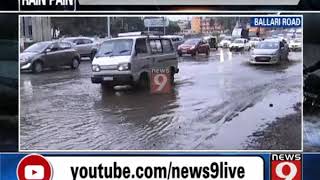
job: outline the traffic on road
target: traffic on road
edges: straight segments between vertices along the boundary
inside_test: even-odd
[[[36,43],[23,51],[20,56],[20,66],[22,71],[20,83],[21,108],[20,135],[20,149],[25,150],[170,150],[276,150],[286,149],[301,150],[302,54],[298,49],[292,49],[288,42],[299,38],[297,31],[284,30],[257,39],[242,36],[243,32],[239,36],[222,33],[218,35],[153,35],[136,32],[120,33],[118,37],[106,38],[95,45],[94,51],[89,51],[83,55],[73,42],[62,39]],[[163,94],[153,94],[153,84],[166,86],[161,82],[166,77],[171,88]],[[158,79],[152,74],[156,69],[159,74],[162,70],[169,75]]]

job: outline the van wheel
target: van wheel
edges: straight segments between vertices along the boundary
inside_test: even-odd
[[[72,61],[71,68],[73,69],[77,69],[78,68],[80,63],[78,59],[76,58],[75,57]]]
[[[101,83],[101,86],[103,90],[109,91],[113,91],[114,89],[114,85],[110,83]]]
[[[149,90],[147,89],[150,89],[150,82],[149,78],[147,74],[142,74],[140,77],[138,85],[139,87],[140,88]]]
[[[33,72],[36,73],[41,73],[43,70],[43,64],[39,61],[38,61],[34,63],[32,69]]]
[[[173,68],[171,70],[170,81],[171,85],[174,85],[174,78],[175,72]]]

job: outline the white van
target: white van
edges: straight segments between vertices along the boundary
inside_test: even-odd
[[[102,83],[110,87],[127,84],[132,85],[139,85],[147,88],[149,87],[150,75],[152,69],[161,68],[169,68],[171,73],[171,81],[173,84],[174,78],[174,74],[179,72],[177,56],[171,39],[157,36],[143,36],[139,36],[123,37],[115,38],[105,41],[101,45],[95,57],[92,62],[92,78],[91,76],[92,83]]]

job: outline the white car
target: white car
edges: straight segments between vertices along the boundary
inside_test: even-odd
[[[149,36],[139,35],[137,36],[131,36],[115,38],[106,41],[101,44],[100,48],[92,62],[92,74],[91,79],[92,83],[99,83],[111,88],[118,85],[137,85],[144,88],[149,88],[152,69],[158,68],[165,69],[169,69],[171,75],[170,80],[173,84],[175,74],[179,72],[178,66],[178,62],[175,50],[171,39],[157,36]]]
[[[221,40],[218,46],[222,48],[229,48],[229,47],[231,44],[232,43],[231,40],[227,39],[223,39],[222,42]]]
[[[232,51],[249,51],[250,49],[251,48],[248,40],[243,38],[237,38],[239,39],[235,39],[233,43],[231,44],[229,48],[231,52]]]
[[[302,49],[302,41],[299,37],[298,39],[295,39],[289,42],[289,47],[290,51],[301,51]]]
[[[261,40],[261,38],[257,37],[252,37],[251,39],[250,37],[249,43],[251,48],[257,47],[256,46]]]

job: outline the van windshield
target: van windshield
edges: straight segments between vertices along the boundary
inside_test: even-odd
[[[132,48],[133,44],[133,40],[131,39],[119,39],[115,40],[109,40],[104,42],[101,46],[96,56],[97,57],[102,57],[119,56],[126,56],[131,55]]]

